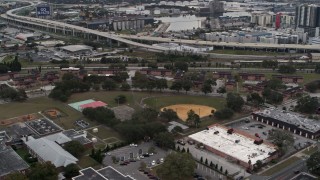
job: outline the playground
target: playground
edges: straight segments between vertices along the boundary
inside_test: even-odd
[[[172,105],[161,108],[161,112],[162,111],[165,109],[171,109],[176,112],[179,118],[185,122],[188,117],[188,112],[191,110],[193,110],[200,118],[205,117],[211,115],[214,110],[215,113],[216,109],[211,107],[202,105],[188,104],[175,104],[177,105]]]

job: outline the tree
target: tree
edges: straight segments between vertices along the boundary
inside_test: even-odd
[[[126,103],[127,100],[125,95],[118,95],[114,100],[116,103],[121,104],[122,104]]]
[[[80,156],[83,152],[85,149],[84,147],[80,142],[76,141],[72,140],[74,141],[70,141],[66,143],[65,142],[64,149],[70,153],[74,156],[76,157],[80,157]]]
[[[232,109],[228,108],[224,108],[220,110],[218,110],[214,113],[214,117],[216,117],[218,119],[228,119],[232,117],[234,113]]]
[[[220,168],[220,172],[223,172],[223,167],[221,166]]]
[[[58,178],[58,171],[55,167],[51,162],[46,162],[44,163],[36,163],[33,167],[32,165],[31,170],[28,174],[29,179],[32,180],[57,180]]]
[[[223,85],[223,87],[219,87],[217,90],[217,93],[223,94],[226,93],[226,89]]]
[[[183,131],[183,129],[179,126],[175,126],[172,130],[171,132],[174,133],[182,133]]]
[[[262,94],[265,99],[266,97],[267,102],[273,104],[278,104],[282,102],[283,100],[283,94],[280,93],[276,91],[272,90],[269,88],[265,88]]]
[[[177,151],[180,152],[181,150],[180,151],[180,146],[177,146]]]
[[[314,71],[315,73],[320,74],[320,64],[317,64]]]
[[[243,99],[239,94],[235,93],[228,93],[227,96],[227,107],[237,112],[241,111],[244,104],[244,100]]]
[[[225,175],[228,175],[228,170],[225,170]]]
[[[319,83],[317,82],[312,82],[305,85],[307,91],[312,92],[310,93],[314,93],[318,90],[319,86]]]
[[[320,151],[316,151],[318,152],[313,153],[306,162],[307,166],[309,170],[309,171],[318,176],[320,176]]]
[[[7,180],[28,180],[27,176],[18,171],[17,172],[13,172],[7,175],[6,175],[4,179]]]
[[[268,81],[266,86],[271,89],[274,90],[276,90],[281,89],[285,87],[285,85],[283,85],[283,83],[280,79],[276,78],[272,78],[272,79]]]
[[[279,148],[280,154],[284,154],[288,149],[290,147],[294,144],[294,139],[292,134],[286,131],[276,129],[270,132],[269,131],[268,139],[272,141],[272,143],[276,145]]]
[[[200,158],[200,163],[203,163],[203,157]]]
[[[188,147],[187,149],[187,153],[190,153],[190,151]]]
[[[190,92],[190,90],[193,86],[193,85],[192,81],[188,80],[184,80],[182,83],[182,88],[186,91],[186,95],[189,90]]]
[[[174,120],[179,119],[176,112],[174,110],[165,108],[160,112],[160,117],[163,118],[164,118],[168,121],[170,121]]]
[[[156,88],[160,90],[161,92],[163,88],[164,89],[168,88],[167,81],[166,79],[159,79],[157,80],[156,81]]]
[[[196,114],[192,109],[190,110],[189,110],[187,114],[188,114],[188,116],[187,121],[186,119],[187,124],[193,124],[197,129],[200,123],[200,118],[198,114]]]
[[[211,84],[208,84],[204,83],[201,89],[201,90],[204,94],[211,93],[212,92],[212,88]]]
[[[174,81],[171,86],[170,89],[172,90],[176,90],[178,93],[182,88],[182,82],[180,81]]]
[[[183,180],[188,179],[192,177],[195,169],[196,168],[196,164],[192,156],[188,153],[170,153],[166,158],[164,162],[159,168],[156,172],[160,177],[162,179],[166,179]]]
[[[278,64],[278,61],[276,60],[264,60],[262,63],[262,67],[266,68],[270,68],[274,69],[277,68]]]
[[[214,165],[211,160],[210,165],[210,166],[212,169]]]
[[[206,157],[205,164],[206,165],[208,165],[208,161]]]
[[[174,149],[175,144],[174,139],[174,138],[171,133],[166,132],[162,132],[158,134],[154,137],[154,139],[155,143],[160,147],[165,148]]]
[[[284,74],[292,74],[296,72],[296,68],[291,65],[280,65],[278,69],[278,72]]]
[[[310,97],[309,95],[298,99],[296,109],[300,112],[310,114],[315,113],[315,112],[319,106],[320,105],[317,97]]]
[[[127,83],[122,83],[120,87],[121,90],[123,91],[127,91],[131,89],[130,85]]]
[[[97,107],[99,108],[85,108],[82,112],[82,114],[86,117],[91,120],[98,121],[96,122],[102,123],[108,126],[112,127],[121,122],[119,120],[115,118],[115,115],[113,111],[107,108],[101,107]]]
[[[257,93],[252,93],[248,95],[247,96],[247,101],[252,103],[253,105],[257,107],[258,106],[259,106],[264,103],[264,99]]]
[[[182,61],[177,61],[179,62],[175,62],[174,65],[175,70],[186,71],[188,71],[188,64],[187,63]]]
[[[186,151],[184,147],[183,148],[181,152],[181,153],[185,153]]]
[[[76,176],[79,175],[79,171],[80,169],[78,165],[76,164],[71,164],[67,165],[64,169],[64,176],[67,178],[71,178]]]
[[[107,78],[102,85],[102,88],[106,90],[113,90],[117,88],[117,85],[115,81],[109,78]]]

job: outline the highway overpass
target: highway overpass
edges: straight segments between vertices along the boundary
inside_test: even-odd
[[[172,42],[172,38],[166,38],[145,36],[125,35],[114,34],[106,32],[102,32],[61,22],[50,20],[35,18],[24,16],[20,16],[15,14],[17,11],[27,7],[32,7],[36,4],[32,3],[30,6],[22,7],[15,9],[10,10],[5,13],[7,14],[2,14],[1,18],[5,19],[8,23],[13,23],[22,26],[30,27],[41,30],[55,33],[59,33],[63,34],[67,36],[74,36],[86,38],[90,39],[95,38],[98,40],[104,40],[108,41],[112,40],[134,46],[149,49],[161,51],[170,51],[170,49],[166,47],[156,46],[140,43],[134,41],[132,40],[140,41],[163,42]],[[190,40],[180,39],[174,39],[176,43],[196,45],[202,45],[226,48],[240,48],[247,49],[245,48],[256,49],[266,49],[289,50],[301,50],[305,52],[309,50],[314,51],[320,51],[320,45],[311,45],[289,44],[276,44],[254,43],[215,42],[207,41]]]

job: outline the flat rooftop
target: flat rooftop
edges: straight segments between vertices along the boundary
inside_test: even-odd
[[[28,127],[40,136],[43,136],[56,133],[61,131],[63,130],[54,123],[44,118],[36,120],[27,122],[24,123],[28,126]]]
[[[86,51],[92,50],[93,48],[89,46],[85,45],[67,45],[69,46],[64,46],[60,47],[60,49],[71,52]]]
[[[250,159],[252,164],[255,164],[259,160],[263,160],[269,157],[271,152],[272,153],[276,151],[276,147],[265,143],[258,145],[254,144],[254,139],[248,136],[242,135],[245,133],[238,133],[235,131],[231,134],[227,133],[228,128],[223,126],[217,125],[213,125],[207,129],[191,135],[188,137],[202,143],[205,145],[224,153],[233,158],[240,160],[247,163]],[[218,131],[219,133],[215,134],[213,133]],[[234,142],[237,140],[239,141],[238,143]]]
[[[291,112],[286,111],[273,108],[269,108],[261,111],[254,112],[253,114],[261,115],[262,116],[267,117],[280,121],[294,125],[295,125],[300,128],[314,133],[320,131],[320,121],[315,120],[307,118],[307,117],[297,113]]]

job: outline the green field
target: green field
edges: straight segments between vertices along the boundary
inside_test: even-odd
[[[122,138],[119,133],[112,129],[101,125],[102,126],[94,127],[86,130],[91,134],[98,137],[99,138],[104,141],[105,140],[113,139],[113,141],[121,141],[122,139]],[[93,129],[95,128],[98,128],[98,132],[97,133],[93,133],[92,130]]]
[[[204,105],[216,108],[216,109],[220,109],[224,107],[225,103],[226,102],[224,98],[217,97],[203,96],[195,96],[179,95],[175,95],[173,96],[169,96],[157,97],[149,98],[145,100],[144,101],[145,104],[156,109],[159,109],[166,106],[177,104],[191,104]]]
[[[100,167],[100,164],[96,161],[90,157],[88,156],[81,156],[83,157],[79,158],[79,160],[77,164],[83,169],[89,167],[97,168]]]
[[[298,161],[301,159],[295,156],[293,156],[291,157],[279,164],[278,164],[271,168],[259,175],[265,176],[269,176],[277,172],[278,172],[287,167],[293,163]]]
[[[55,108],[61,110],[66,116],[62,117],[59,119],[54,120],[56,123],[66,129],[75,128],[73,124],[77,119],[83,118],[83,115],[78,111],[68,106],[67,104],[79,101],[90,99],[98,100],[102,101],[106,103],[112,108],[118,104],[113,100],[117,95],[122,94],[127,97],[127,105],[135,109],[141,109],[140,103],[143,98],[150,97],[157,97],[155,98],[151,98],[144,101],[148,106],[158,108],[174,104],[190,103],[193,104],[205,105],[213,107],[217,109],[222,108],[225,104],[225,99],[221,98],[205,96],[198,96],[176,95],[169,94],[169,95],[157,93],[138,92],[108,91],[101,91],[99,92],[92,92],[80,93],[72,95],[67,103],[63,103],[59,101],[53,100],[47,97],[42,97],[29,99],[24,102],[15,102],[4,104],[0,104],[0,119],[6,119],[10,118],[24,115],[32,113],[36,113],[45,110]],[[92,127],[93,126],[99,125],[95,122],[89,121]]]
[[[318,150],[317,146],[313,147],[310,147],[308,150],[308,148],[303,151],[303,153],[307,155],[311,155],[316,152],[318,151]]]

